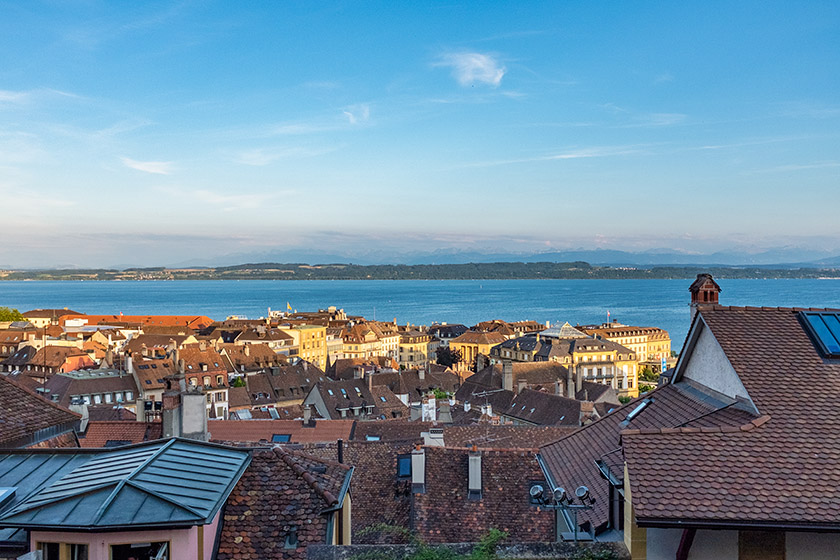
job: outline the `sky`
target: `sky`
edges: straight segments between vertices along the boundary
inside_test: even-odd
[[[436,251],[541,252],[569,249],[672,250],[687,252],[802,247],[840,253],[840,2],[457,2],[216,2],[30,1],[0,2],[0,267],[163,265],[265,256],[301,249],[353,258],[374,251],[393,256]]]

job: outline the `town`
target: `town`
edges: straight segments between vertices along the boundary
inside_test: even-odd
[[[830,558],[840,546],[836,533],[836,498],[840,487],[832,394],[814,389],[819,380],[837,384],[840,353],[840,312],[820,309],[726,307],[717,281],[704,272],[687,289],[690,331],[681,347],[661,328],[610,321],[599,324],[511,322],[490,318],[477,324],[397,324],[348,315],[338,307],[299,312],[288,302],[259,319],[174,315],[94,315],[70,309],[30,309],[0,326],[0,558],[84,559],[349,558],[356,554],[397,554],[389,547],[446,545],[453,552],[478,544],[525,547],[522,558]],[[795,400],[807,391],[808,407]]]

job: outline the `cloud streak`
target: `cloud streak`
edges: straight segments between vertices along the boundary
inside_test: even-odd
[[[168,175],[172,173],[173,162],[155,161],[139,161],[124,157],[119,158],[125,166],[129,168],[147,173],[153,174]]]
[[[507,70],[493,55],[474,52],[455,52],[443,54],[433,66],[451,68],[452,75],[461,86],[467,87],[479,83],[498,88]]]

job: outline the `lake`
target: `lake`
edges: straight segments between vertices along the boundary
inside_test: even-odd
[[[24,311],[37,308],[66,308],[93,314],[196,314],[222,320],[231,314],[255,318],[267,315],[268,308],[284,310],[288,301],[296,310],[309,311],[333,305],[351,314],[384,321],[396,320],[400,323],[427,324],[434,322],[474,324],[488,319],[552,321],[578,324],[606,322],[608,310],[613,320],[632,325],[662,327],[670,332],[675,350],[680,348],[689,326],[689,280],[560,280],[322,281],[288,281],[245,280],[237,281],[42,282],[34,281],[0,282],[0,304]],[[791,279],[783,280],[724,280],[718,281],[722,288],[721,303],[727,305],[814,307],[840,307],[840,280]]]

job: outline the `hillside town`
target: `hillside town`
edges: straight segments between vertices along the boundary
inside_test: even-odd
[[[700,273],[686,291],[688,338],[676,347],[665,330],[610,321],[599,324],[512,322],[489,318],[475,325],[438,323],[419,325],[370,320],[335,307],[299,312],[287,302],[258,319],[232,317],[219,321],[201,315],[97,315],[66,309],[26,309],[19,320],[0,323],[0,558],[85,559],[231,559],[342,558],[411,543],[469,546],[497,534],[500,546],[522,546],[527,558],[833,558],[840,547],[837,507],[840,484],[832,392],[816,390],[819,383],[840,383],[840,311],[823,309],[728,307],[713,276]]]

